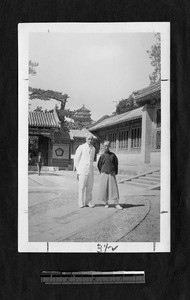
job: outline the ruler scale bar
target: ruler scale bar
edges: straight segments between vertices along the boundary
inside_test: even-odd
[[[42,271],[40,275],[42,284],[118,284],[141,283],[145,283],[145,272],[143,271],[112,271],[108,272],[94,271],[69,272],[54,271]]]

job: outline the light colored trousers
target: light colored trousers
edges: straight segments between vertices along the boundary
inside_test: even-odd
[[[39,163],[38,162],[37,167],[38,174],[40,174],[42,166],[43,165]]]
[[[108,200],[110,200],[114,201],[115,205],[119,203],[119,194],[118,187],[116,179],[115,174],[109,174],[101,173],[100,178],[99,195],[99,201],[104,201],[102,202],[108,203]]]
[[[79,174],[79,195],[78,202],[79,206],[88,205],[92,200],[92,192],[94,179],[94,175],[95,174],[91,173],[87,175]],[[85,189],[86,191],[86,196],[84,201],[84,199]]]

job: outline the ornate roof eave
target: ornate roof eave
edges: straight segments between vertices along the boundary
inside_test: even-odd
[[[47,135],[51,135],[55,133],[60,131],[60,128],[52,128],[54,127],[49,128],[45,127],[47,128],[41,127],[29,127],[29,134],[32,135],[42,135],[46,134]]]
[[[89,134],[91,134],[90,130],[88,130],[84,128],[83,129],[79,130],[81,129],[73,129],[69,131],[69,133],[71,140],[78,139],[82,139],[86,138]],[[97,139],[97,137],[92,134],[93,135],[93,139]]]
[[[104,127],[104,125],[98,128],[92,129],[94,128],[90,129],[92,128],[89,128],[90,133],[92,131],[97,132],[102,129],[106,129],[109,128],[114,127],[123,123],[125,123],[133,121],[138,119],[142,119],[142,115],[138,115],[140,116],[133,117],[125,120],[118,121],[117,123],[110,124],[106,124]]]
[[[159,80],[158,82],[140,90],[134,91],[132,94],[132,96],[138,105],[138,103],[142,103],[144,104],[148,102],[149,103],[154,100],[160,100],[161,96],[161,83]]]
[[[36,129],[40,130],[51,131],[59,131],[60,129],[60,127],[50,127],[36,126],[32,126],[28,125],[30,131],[30,128],[32,130],[36,130]]]
[[[150,95],[145,95],[141,97],[135,98],[134,98],[137,104],[153,104],[158,102],[159,100],[160,102],[161,96],[161,95],[159,91],[158,91],[156,92],[155,92]]]
[[[58,117],[56,110],[55,108],[52,112],[36,111],[28,113],[28,122],[29,128],[36,128],[40,129],[44,128],[51,129],[57,129],[61,128],[61,122]]]

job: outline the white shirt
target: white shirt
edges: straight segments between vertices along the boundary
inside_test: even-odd
[[[89,173],[93,173],[94,168],[93,167],[93,163],[95,155],[95,149],[92,145],[88,145],[88,143],[86,143],[81,145],[77,148],[76,153],[74,159],[74,171],[76,168],[78,174],[88,175]]]

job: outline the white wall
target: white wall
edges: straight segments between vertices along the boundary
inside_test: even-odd
[[[122,164],[125,165],[133,165],[142,164],[142,157],[141,153],[136,153],[122,154],[118,153],[117,156],[119,161],[119,165],[122,166]]]
[[[160,162],[161,152],[159,151],[155,152],[151,152],[151,164],[158,165],[160,165]]]

